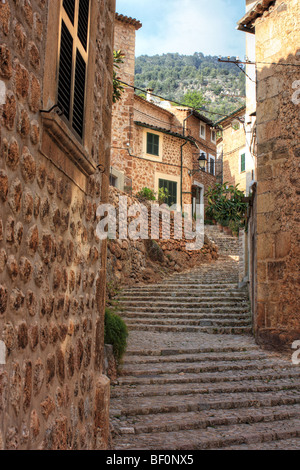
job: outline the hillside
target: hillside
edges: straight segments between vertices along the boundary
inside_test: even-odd
[[[135,86],[143,89],[150,88],[154,88],[154,93],[162,96],[170,100],[174,100],[181,103],[192,105],[193,102],[199,103],[203,103],[206,109],[224,115],[230,114],[234,110],[244,104],[245,86],[245,75],[235,64],[219,63],[217,56],[206,56],[201,53],[196,53],[190,56],[171,53],[167,54],[151,56],[144,55],[136,58],[135,81]],[[213,120],[218,120],[218,114],[206,115]],[[188,102],[186,94],[190,95]]]

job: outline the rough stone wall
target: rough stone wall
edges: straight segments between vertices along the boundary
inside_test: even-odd
[[[107,294],[108,296],[120,287],[132,285],[139,283],[153,283],[165,278],[173,272],[180,272],[205,262],[209,262],[218,258],[218,248],[205,236],[203,249],[195,251],[186,251],[186,244],[189,243],[184,237],[180,240],[174,239],[174,220],[171,216],[171,226],[170,235],[164,231],[160,223],[159,239],[155,240],[151,240],[151,206],[149,202],[145,201],[141,201],[134,197],[127,197],[128,210],[134,204],[138,204],[141,202],[148,207],[148,216],[149,223],[148,228],[149,240],[141,240],[123,239],[109,240],[108,244],[107,279],[108,287]],[[117,219],[119,222],[119,197],[127,195],[110,186],[109,193],[109,202],[117,208]],[[125,221],[121,219],[122,223]]]
[[[107,192],[108,183],[107,172],[102,179],[99,172],[89,177],[82,174],[78,180],[61,169],[52,159],[59,150],[55,145],[40,147],[45,131],[40,110],[48,105],[41,100],[45,84],[44,67],[47,35],[52,26],[48,14],[51,3],[45,0],[16,0],[0,2],[0,85],[1,89],[0,116],[1,130],[0,169],[0,339],[6,345],[6,365],[0,365],[0,449],[105,449],[108,444],[109,379],[102,375],[106,260],[106,243],[100,243],[95,236],[96,208]],[[115,4],[113,0],[103,0],[96,3],[97,38],[95,76],[91,78],[92,87],[88,91],[94,97],[93,120],[98,126],[90,126],[92,153],[89,157],[107,168],[109,164],[112,84],[112,40]],[[64,159],[72,164],[64,153]]]
[[[239,185],[239,190],[246,191],[247,183],[247,167],[245,172],[241,173],[240,168],[240,153],[244,150],[246,154],[246,138],[244,129],[242,124],[238,130],[234,130],[231,125],[227,126],[223,129],[223,181],[233,185]]]
[[[130,179],[132,175],[132,159],[127,150],[132,142],[133,111],[134,97],[134,89],[129,87],[125,87],[121,100],[113,105],[112,120],[112,138],[111,165],[121,171],[123,171]],[[123,63],[119,65],[118,76],[125,82],[133,86],[134,84],[135,62],[135,46],[136,26],[117,20],[115,22],[114,45],[114,50],[120,50],[124,53]]]
[[[300,227],[299,213],[300,209],[299,200],[299,157],[300,153],[299,140],[299,116],[300,106],[295,82],[299,79],[300,52],[299,47],[299,29],[300,5],[298,0],[276,1],[256,22],[257,96],[258,183],[257,192],[257,298],[256,329],[258,340],[270,347],[290,347],[293,339],[300,340],[299,269],[299,239]],[[281,63],[285,65],[268,65],[268,63]]]

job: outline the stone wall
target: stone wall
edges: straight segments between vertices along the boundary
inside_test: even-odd
[[[299,242],[300,224],[299,213],[300,209],[299,198],[299,158],[300,154],[299,137],[300,124],[299,119],[300,104],[296,94],[299,77],[300,54],[299,45],[299,26],[297,21],[300,17],[300,5],[298,0],[291,0],[283,2],[278,0],[270,5],[266,12],[256,20],[255,28],[256,34],[257,86],[257,138],[258,142],[257,233],[257,296],[256,331],[259,342],[270,347],[284,347],[291,348],[292,340],[300,340],[299,267]]]
[[[0,365],[0,449],[105,449],[108,444],[109,381],[103,374],[103,350],[106,255],[106,245],[95,238],[96,206],[107,196],[112,95],[112,49],[115,0],[93,1],[91,27],[95,33],[90,50],[93,74],[88,76],[88,94],[93,104],[86,110],[95,126],[89,125],[86,130],[86,145],[79,144],[60,117],[56,113],[42,114],[38,110],[50,108],[51,103],[46,90],[57,86],[56,68],[49,67],[49,61],[57,56],[58,45],[48,40],[59,23],[59,4],[45,0],[16,0],[0,2],[0,113],[1,117],[0,164],[0,340],[4,341],[6,349],[6,365]],[[102,177],[99,171],[85,171],[72,161],[71,148],[89,161],[89,169],[100,163],[107,173]],[[45,124],[46,116],[65,138],[57,140]]]
[[[183,237],[181,241],[173,238],[173,228],[174,224],[171,218],[171,237],[167,236],[162,230],[162,226],[160,223],[160,230],[159,239],[155,240],[150,239],[151,206],[147,201],[141,202],[149,208],[149,240],[133,240],[129,239],[121,240],[109,240],[108,245],[107,278],[108,288],[108,295],[121,286],[128,286],[141,283],[150,283],[156,282],[175,272],[180,272],[191,268],[204,262],[211,262],[218,258],[218,248],[205,236],[203,249],[196,251],[186,251],[186,244],[191,242]],[[110,186],[109,197],[109,202],[117,208],[119,207],[119,197],[127,195]],[[128,197],[128,208],[134,204],[140,203],[141,201],[133,197]]]

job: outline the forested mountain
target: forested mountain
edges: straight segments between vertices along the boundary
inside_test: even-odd
[[[135,81],[135,86],[142,89],[153,88],[155,93],[168,99],[193,106],[193,103],[204,105],[206,109],[222,115],[227,115],[244,104],[245,88],[245,74],[234,64],[218,62],[217,56],[206,56],[200,52],[190,56],[173,53],[167,54],[151,56],[144,55],[136,58]],[[206,115],[215,121],[222,117],[217,114]]]

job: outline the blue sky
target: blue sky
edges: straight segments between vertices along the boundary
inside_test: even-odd
[[[161,54],[170,52],[190,55],[196,52],[202,52],[207,55],[238,56],[243,59],[245,55],[245,33],[236,30],[236,23],[245,13],[245,0],[116,0],[116,11],[121,14],[135,18],[141,21],[144,26],[137,32],[136,47],[136,56],[144,54],[150,55]]]

